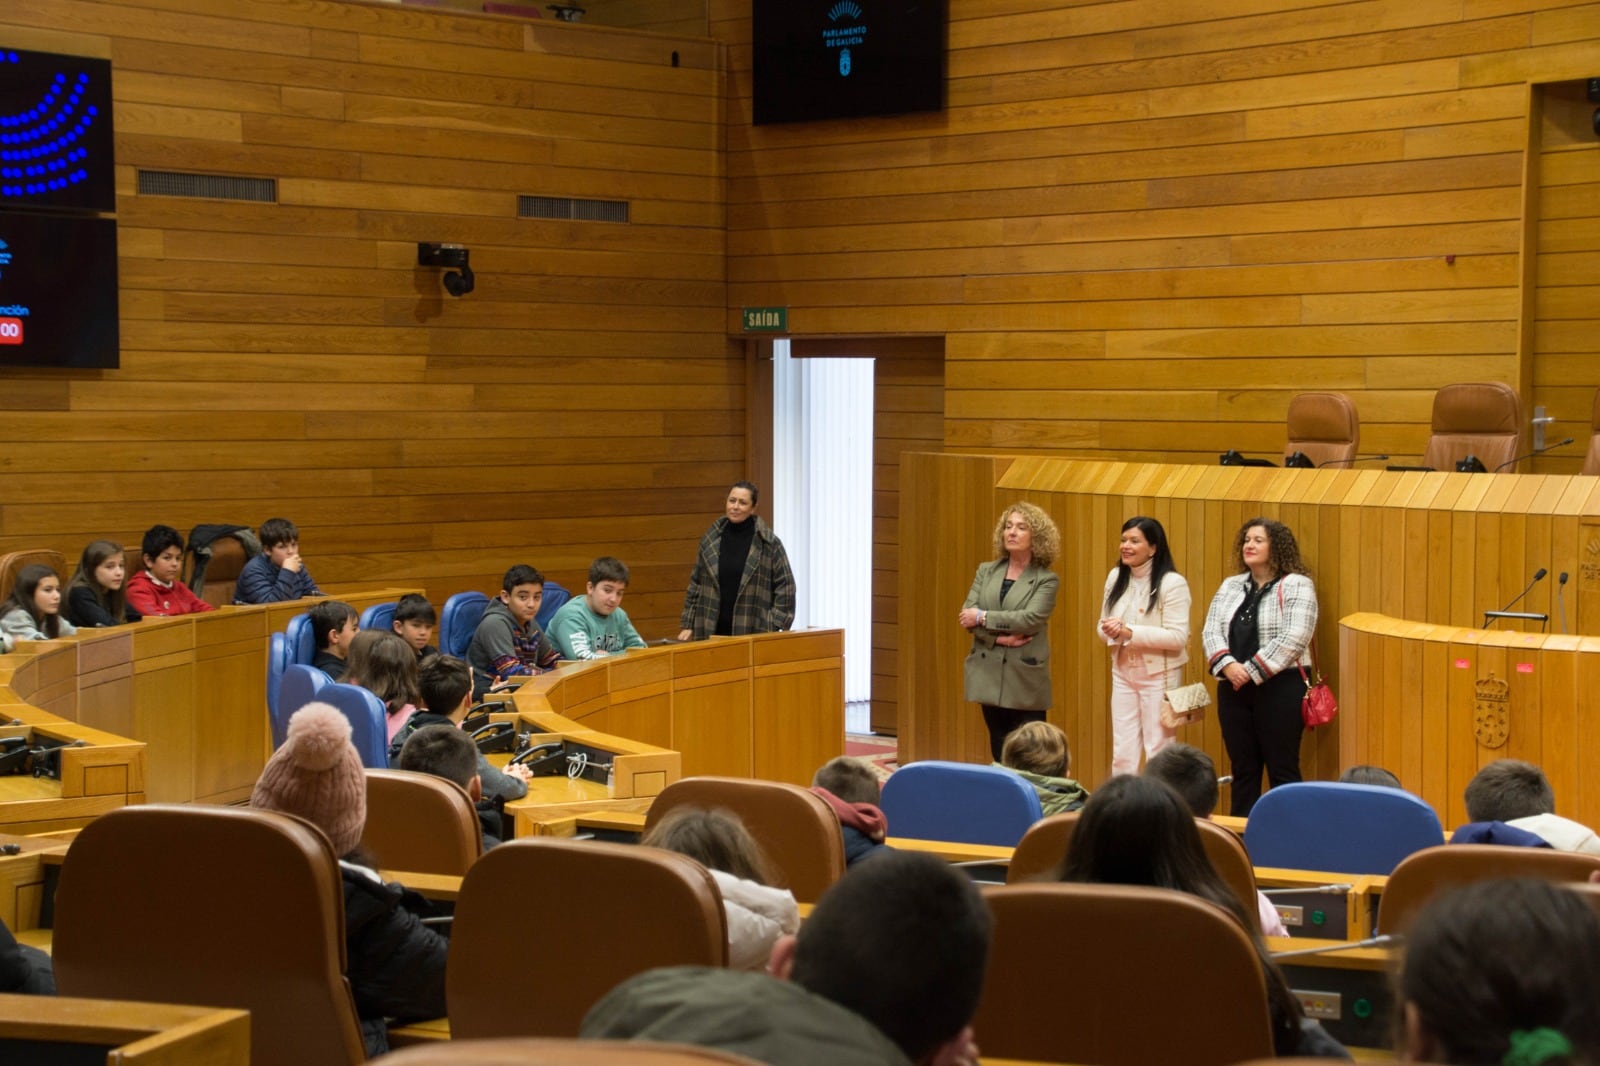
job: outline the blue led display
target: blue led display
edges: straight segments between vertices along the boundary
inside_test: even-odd
[[[111,91],[111,66],[109,60],[0,49],[0,207],[12,209],[41,208],[114,212],[115,202]]]

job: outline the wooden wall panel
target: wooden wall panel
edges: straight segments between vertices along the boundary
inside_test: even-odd
[[[962,451],[1207,462],[1227,448],[1281,456],[1287,403],[1299,389],[1347,391],[1362,413],[1362,449],[1417,461],[1425,444],[1433,390],[1454,380],[1510,381],[1561,420],[1556,438],[1585,428],[1596,377],[1592,364],[1600,198],[1591,191],[1600,151],[1572,89],[1600,36],[1600,8],[1570,0],[1519,2],[1226,0],[1190,8],[1152,2],[950,3],[947,108],[943,113],[752,127],[749,5],[711,0],[711,33],[728,44],[729,305],[787,305],[797,335],[942,333],[945,338],[945,446]],[[1541,159],[1529,166],[1530,82],[1570,82],[1541,124]],[[1537,292],[1523,290],[1524,251],[1533,207],[1542,207]],[[1576,472],[1576,449],[1524,465],[1524,471]],[[1523,309],[1538,306],[1538,348],[1530,354]]]
[[[106,372],[0,371],[0,549],[47,545],[75,559],[86,540],[109,535],[132,545],[148,525],[295,518],[310,569],[323,585],[392,578],[426,588],[435,601],[464,588],[496,589],[505,566],[526,560],[578,591],[593,555],[615,553],[634,567],[629,610],[647,637],[673,631],[695,544],[728,483],[744,474],[744,357],[726,336],[721,47],[707,39],[367,3],[286,4],[245,0],[222,7],[199,0],[15,0],[0,10],[0,34],[9,46],[110,56],[114,67],[123,368]],[[249,204],[138,195],[139,168],[277,178],[279,203]],[[629,225],[517,219],[518,193],[628,200]],[[417,240],[461,241],[471,247],[477,290],[459,301],[443,294],[438,271],[415,267]]]

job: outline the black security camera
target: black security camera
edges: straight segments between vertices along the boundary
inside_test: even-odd
[[[442,280],[444,287],[449,294],[458,298],[472,292],[475,287],[475,277],[469,265],[470,251],[465,245],[434,242],[418,242],[418,265],[428,267],[457,268],[444,274]]]

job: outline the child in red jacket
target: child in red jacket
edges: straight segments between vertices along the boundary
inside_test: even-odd
[[[145,533],[142,543],[143,569],[128,580],[126,588],[126,602],[144,616],[173,616],[214,610],[213,606],[197,597],[180,579],[184,546],[184,539],[175,528],[158,524]]]

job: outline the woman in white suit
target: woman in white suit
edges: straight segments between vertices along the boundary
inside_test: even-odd
[[[1147,760],[1173,739],[1173,733],[1161,726],[1160,713],[1164,691],[1180,685],[1189,636],[1191,597],[1187,582],[1176,570],[1162,525],[1154,519],[1137,515],[1123,523],[1119,548],[1120,562],[1107,576],[1098,630],[1112,651],[1112,678],[1113,774],[1138,772],[1141,748]]]

